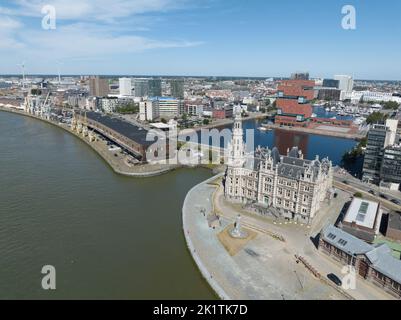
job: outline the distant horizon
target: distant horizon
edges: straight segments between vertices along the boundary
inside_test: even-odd
[[[235,76],[213,75],[174,75],[148,74],[60,74],[61,77],[73,77],[90,76],[109,77],[107,78],[113,77],[120,78],[125,77],[138,78],[142,77],[147,78],[155,77],[160,78],[202,78],[235,79],[248,79],[265,80],[271,78],[275,80],[286,79],[290,79],[290,76]],[[401,80],[387,79],[358,79],[354,78],[353,81],[385,82],[401,82]],[[25,77],[52,77],[56,78],[60,75],[56,74],[51,74],[40,73],[36,74],[26,74]],[[22,78],[22,74],[0,74],[0,77],[15,77]],[[316,77],[310,76],[310,80],[317,79],[333,79],[333,77]]]

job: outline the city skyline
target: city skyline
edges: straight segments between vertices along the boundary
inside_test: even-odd
[[[139,75],[257,77],[286,77],[295,70],[311,72],[311,77],[331,78],[336,74],[350,74],[356,79],[385,80],[400,80],[401,68],[396,62],[401,52],[401,43],[394,40],[393,35],[401,31],[401,24],[395,15],[401,10],[401,4],[393,1],[354,1],[350,4],[356,8],[356,30],[345,30],[341,27],[343,6],[349,4],[343,1],[295,3],[291,1],[252,1],[253,5],[245,4],[238,1],[212,0],[170,0],[134,1],[119,0],[112,8],[107,1],[70,1],[67,6],[61,1],[5,1],[0,6],[0,53],[2,74],[21,74],[20,64],[24,60],[27,74],[57,74],[59,69],[62,74]],[[44,30],[41,25],[44,14],[40,11],[46,3],[56,7],[56,29]]]

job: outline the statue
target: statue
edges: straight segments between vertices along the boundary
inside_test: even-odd
[[[238,215],[234,224],[234,228],[230,231],[230,235],[234,238],[240,239],[244,239],[248,237],[248,233],[242,229],[241,219],[241,215]]]

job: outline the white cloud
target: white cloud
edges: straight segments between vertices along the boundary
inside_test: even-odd
[[[102,0],[14,0],[18,9],[0,8],[1,10],[10,14],[24,16],[30,16],[37,17],[41,16],[41,10],[44,5],[53,5],[56,9],[58,19],[89,21],[99,20],[109,22],[119,18],[123,18],[145,13],[160,12],[181,8],[184,4],[188,3],[188,0]]]
[[[23,44],[16,40],[15,38],[17,31],[23,27],[22,23],[8,16],[0,14],[0,50],[18,49],[23,47]]]
[[[38,31],[26,32],[24,35],[24,41],[32,54],[57,56],[65,59],[81,57],[92,57],[131,53],[154,49],[166,48],[189,47],[200,45],[202,42],[194,42],[182,40],[177,41],[152,39],[135,35],[116,35],[107,32],[106,27],[101,27],[97,28],[93,26],[89,28],[84,24],[76,24],[63,27],[50,31]]]
[[[0,60],[6,58],[10,61],[9,51],[14,49],[15,55],[31,61],[47,61],[62,60],[66,62],[76,60],[85,60],[114,59],[116,56],[155,49],[180,48],[199,46],[202,42],[156,36],[146,37],[136,33],[149,30],[149,20],[158,21],[159,17],[152,14],[152,19],[142,15],[148,13],[162,13],[169,10],[180,8],[184,5],[198,0],[62,0],[13,0],[14,6],[0,7]],[[50,4],[56,6],[57,30],[45,30],[41,29],[42,6]],[[27,25],[23,25],[20,21],[24,21]],[[37,19],[37,25],[32,25]],[[28,16],[34,18],[27,20]]]

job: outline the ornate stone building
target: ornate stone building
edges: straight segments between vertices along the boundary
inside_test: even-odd
[[[295,147],[288,151],[286,156],[280,155],[277,148],[270,149],[258,147],[251,155],[246,153],[244,144],[241,117],[237,114],[234,125],[232,141],[228,146],[228,152],[227,169],[225,177],[225,197],[231,201],[242,203],[258,208],[258,212],[273,212],[285,218],[294,220],[304,223],[311,223],[322,203],[325,199],[331,197],[333,180],[332,163],[326,158],[320,161],[318,157],[314,160],[304,160],[302,152]]]

